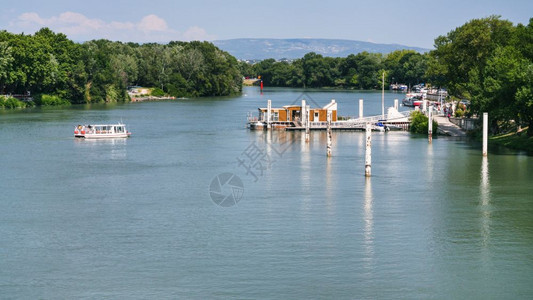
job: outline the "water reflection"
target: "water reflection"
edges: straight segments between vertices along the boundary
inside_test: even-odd
[[[481,216],[481,228],[482,244],[483,248],[487,248],[490,240],[490,224],[491,220],[490,203],[490,183],[489,168],[488,157],[482,157],[481,171],[480,182],[480,194]]]
[[[432,144],[428,144],[427,149],[427,174],[428,182],[431,183],[433,182],[434,174],[434,159],[433,148],[433,144],[431,143]]]
[[[301,134],[302,137],[299,152],[300,150],[300,165],[302,169],[300,173],[301,179],[301,185],[303,189],[301,192],[303,193],[309,190],[311,184],[310,180],[311,176],[311,158],[310,143],[305,141],[305,133]]]
[[[373,179],[370,177],[365,177],[364,203],[364,220],[365,224],[364,227],[364,245],[365,251],[367,258],[367,268],[371,268],[372,259],[374,254],[374,235],[373,206],[373,197],[371,181]]]
[[[88,150],[90,150],[83,154],[85,158],[87,158],[95,160],[101,158],[116,160],[125,159],[127,156],[127,138],[120,138],[98,139],[85,139],[75,138],[74,141],[77,148]]]
[[[75,138],[74,137],[74,141],[78,144],[75,145],[88,145],[92,146],[97,145],[126,145],[127,143],[127,138],[115,138],[95,139]]]
[[[329,214],[331,215],[335,213],[335,204],[333,192],[334,188],[334,180],[332,177],[332,161],[331,157],[328,157],[324,154],[326,162],[326,204],[328,211]]]
[[[266,132],[265,139],[266,137],[265,144],[266,155],[272,159],[276,159],[278,158],[274,158],[272,151],[272,147],[271,147],[273,139],[272,134],[273,136],[273,130],[267,130]]]

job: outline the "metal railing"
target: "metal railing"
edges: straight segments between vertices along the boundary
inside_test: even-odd
[[[372,116],[360,118],[351,118],[346,121],[347,123],[360,124],[365,124],[369,122],[372,123],[376,123],[381,120],[383,120],[381,115],[375,115],[377,116]],[[400,119],[402,118],[409,117],[412,111],[403,111],[398,113],[402,115],[403,116],[392,119],[387,119],[387,121],[392,121],[396,119]]]

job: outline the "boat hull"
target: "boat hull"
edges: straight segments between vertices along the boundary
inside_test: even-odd
[[[121,138],[126,138],[130,136],[131,135],[128,131],[128,133],[124,133],[104,134],[75,134],[76,139],[77,138],[92,139],[102,139]]]

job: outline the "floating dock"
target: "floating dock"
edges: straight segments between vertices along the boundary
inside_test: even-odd
[[[247,128],[254,130],[284,130],[291,131],[318,130],[326,130],[329,122],[332,130],[339,131],[365,131],[367,122],[371,124],[372,130],[377,131],[400,130],[408,130],[410,123],[409,118],[411,111],[398,112],[397,108],[397,101],[394,107],[390,107],[386,115],[363,117],[361,110],[359,118],[355,118],[337,117],[337,104],[334,99],[328,104],[321,108],[310,108],[303,99],[301,105],[289,105],[278,108],[271,108],[271,100],[268,100],[266,108],[258,108],[259,116],[255,117],[251,114],[248,115]],[[332,119],[327,119],[328,114]],[[360,102],[360,111],[361,107],[362,102]]]

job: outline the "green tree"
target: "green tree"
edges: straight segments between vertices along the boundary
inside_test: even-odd
[[[475,19],[456,29],[450,32],[445,36],[440,36],[435,39],[435,50],[431,51],[431,56],[435,59],[439,69],[435,74],[441,74],[445,78],[445,82],[451,92],[460,96],[470,96],[470,91],[467,87],[469,82],[480,80],[472,77],[481,75],[487,61],[498,46],[505,46],[510,44],[512,35],[514,31],[512,23],[508,21],[501,20],[496,16],[492,16],[484,19]]]
[[[530,109],[531,101],[527,99],[531,89],[530,69],[532,61],[531,57],[532,23],[531,19],[528,26],[519,25],[515,28],[511,22],[493,16],[488,18],[473,20],[443,36],[438,37],[435,41],[436,49],[430,53],[428,76],[435,78],[447,85],[452,93],[457,96],[470,98],[472,102],[470,110],[479,116],[481,112],[489,112],[492,131],[497,132],[502,124],[511,122],[519,125],[523,123],[531,124],[532,114]]]
[[[14,70],[13,69],[13,62],[14,60],[11,47],[9,46],[7,42],[0,42],[0,89],[1,89],[0,93],[4,93],[5,86],[13,83]]]

